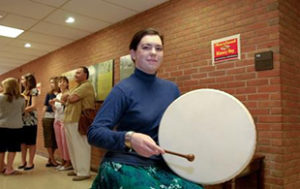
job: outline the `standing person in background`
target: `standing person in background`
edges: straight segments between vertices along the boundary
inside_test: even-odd
[[[48,154],[48,162],[45,167],[56,167],[59,165],[56,161],[54,155],[56,148],[57,150],[57,145],[55,137],[54,126],[54,113],[52,107],[50,103],[50,100],[54,99],[59,92],[58,82],[58,78],[57,77],[53,77],[49,79],[50,83],[50,90],[46,95],[43,109],[42,113],[43,117],[42,122],[43,127],[44,145],[47,150]]]
[[[202,187],[177,176],[167,167],[161,156],[165,152],[158,144],[158,132],[160,121],[164,112],[167,108],[180,94],[178,87],[172,82],[158,78],[156,75],[163,59],[163,36],[157,31],[151,28],[137,32],[133,37],[129,47],[132,60],[135,62],[135,72],[128,78],[123,80],[113,88],[101,107],[88,132],[88,137],[90,144],[107,149],[108,150],[100,166],[98,174],[92,186],[93,189],[106,188],[121,188],[125,189],[138,188],[178,188],[201,189]]]
[[[67,145],[65,134],[63,121],[64,117],[64,104],[61,100],[61,96],[64,94],[68,94],[69,90],[69,82],[67,78],[68,77],[62,76],[58,78],[58,85],[60,89],[60,93],[58,94],[57,95],[55,99],[50,100],[50,104],[51,104],[55,113],[54,128],[57,145],[59,150],[62,157],[62,164],[56,168],[58,169],[56,170],[62,171],[67,170],[71,170],[72,168],[71,162]]]
[[[21,140],[22,164],[22,165],[18,167],[19,169],[30,170],[34,168],[34,159],[36,151],[37,126],[38,121],[37,114],[36,103],[38,94],[38,90],[36,88],[36,80],[33,74],[29,73],[21,77],[21,84],[24,88],[24,92],[21,94],[24,96],[25,100],[25,110],[23,116],[23,124]],[[26,160],[26,159],[28,148],[29,150],[29,159],[28,164]]]
[[[75,80],[78,84],[75,88],[70,91],[70,94],[64,94],[62,97],[62,101],[66,104],[65,108],[64,121],[65,132],[71,160],[74,169],[75,170],[67,174],[70,176],[76,176],[71,180],[76,181],[86,180],[90,178],[90,170],[91,150],[91,146],[88,144],[86,135],[82,135],[78,132],[78,128],[81,112],[86,109],[95,109],[95,94],[94,89],[92,85],[88,80],[89,76],[89,72],[87,68],[82,66],[77,69],[75,75]]]
[[[22,115],[24,111],[25,105],[25,101],[20,92],[18,83],[15,78],[6,78],[2,83],[4,90],[0,95],[0,171],[6,175],[11,175],[20,173],[13,169],[13,164],[16,153],[20,151],[20,132],[23,126]],[[5,152],[8,151],[6,168],[4,162]]]

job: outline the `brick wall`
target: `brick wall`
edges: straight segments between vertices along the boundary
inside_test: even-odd
[[[281,145],[284,147],[283,163],[282,165],[283,169],[284,183],[285,188],[292,189],[300,188],[300,53],[299,55],[300,49],[300,6],[299,1],[293,0],[284,1],[282,0],[279,7],[280,13],[280,62],[280,66],[282,97],[282,112],[283,116],[282,125],[282,132],[283,136]]]
[[[208,0],[204,1],[196,0],[173,0],[109,27],[38,59],[10,72],[0,76],[0,80],[8,76],[18,77],[26,72],[34,72],[38,81],[42,83],[42,93],[38,101],[40,113],[45,95],[48,88],[48,79],[52,76],[74,69],[81,65],[90,65],[111,59],[115,59],[115,82],[119,82],[119,57],[128,54],[128,47],[131,37],[137,30],[147,27],[153,27],[159,29],[165,36],[165,50],[164,62],[159,72],[160,77],[171,80],[177,83],[183,93],[200,88],[213,88],[225,91],[235,96],[245,104],[253,116],[257,127],[258,137],[256,153],[265,155],[265,189],[292,188],[299,185],[299,104],[299,51],[299,27],[299,5],[295,6],[297,0],[286,1],[282,0]],[[241,60],[229,61],[212,66],[210,41],[235,34],[241,34],[241,49],[242,53]],[[274,56],[274,69],[267,71],[254,71],[254,53],[273,50]],[[105,151],[98,149],[93,149],[92,162],[94,168],[98,167],[98,161]],[[38,149],[41,154],[46,152],[43,147],[41,127],[39,125],[38,144]]]

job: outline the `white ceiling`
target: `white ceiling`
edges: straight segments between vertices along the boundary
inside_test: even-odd
[[[93,33],[113,24],[144,11],[169,0],[0,0],[0,16],[0,24],[25,30],[20,36],[14,39],[0,36],[0,74],[5,73],[26,63],[64,46],[70,43]],[[65,19],[69,16],[73,16],[77,22],[71,24],[66,24]],[[32,48],[24,48],[24,44],[28,42],[32,44]]]

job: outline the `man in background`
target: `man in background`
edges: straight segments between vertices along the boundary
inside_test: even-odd
[[[78,131],[78,127],[81,114],[82,110],[95,108],[95,94],[94,89],[92,85],[88,80],[89,76],[89,72],[86,67],[82,66],[77,69],[75,75],[75,80],[78,85],[73,89],[69,93],[62,96],[62,101],[66,104],[65,108],[64,121],[65,132],[71,161],[74,169],[74,171],[68,173],[69,176],[74,176],[72,180],[77,181],[85,180],[90,178],[90,170],[91,150],[91,146],[88,144],[86,135],[81,135]]]

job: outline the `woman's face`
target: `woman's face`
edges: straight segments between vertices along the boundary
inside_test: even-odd
[[[67,89],[68,85],[68,83],[64,80],[60,80],[58,84],[59,87],[61,91],[62,91],[66,89]]]
[[[141,40],[137,47],[136,51],[132,50],[130,51],[132,57],[135,61],[136,68],[137,68],[148,74],[155,74],[160,66],[162,62],[163,58],[163,47],[162,42],[159,36],[157,35],[145,35]]]
[[[25,77],[22,76],[20,82],[23,87],[26,87],[26,81]]]
[[[51,89],[55,89],[55,82],[52,78],[50,81],[50,85]]]

